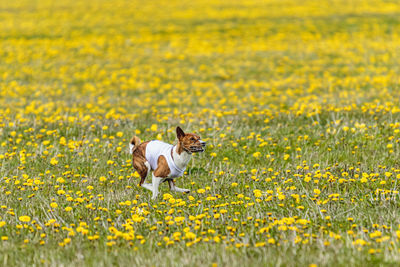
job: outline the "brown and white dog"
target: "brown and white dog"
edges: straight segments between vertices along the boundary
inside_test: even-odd
[[[132,138],[129,145],[132,158],[133,167],[137,170],[141,178],[140,184],[139,185],[153,192],[152,199],[156,199],[159,192],[158,188],[161,183],[168,181],[169,185],[171,191],[190,193],[190,190],[181,188],[175,186],[174,178],[182,176],[191,158],[192,153],[203,152],[206,144],[197,134],[191,133],[185,134],[182,129],[178,126],[176,130],[178,141],[177,145],[172,145],[156,140],[148,141],[141,143],[140,139],[136,136]],[[144,183],[147,176],[153,169],[152,178],[152,184]]]

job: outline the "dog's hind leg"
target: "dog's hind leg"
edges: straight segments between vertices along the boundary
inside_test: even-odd
[[[145,183],[140,186],[151,191],[153,191],[153,187],[152,184]]]
[[[146,176],[142,177],[141,176],[140,186],[147,189],[151,191],[153,191],[153,187],[152,184],[146,183],[144,183],[145,180],[148,174],[150,173],[151,169],[150,165],[148,161],[147,161],[143,164],[146,166],[147,170]]]
[[[152,177],[152,189],[153,193],[152,198],[154,200],[156,199],[159,193],[159,189],[158,191],[159,186],[164,180],[165,178],[155,176],[153,172]]]
[[[137,171],[141,178],[139,185],[140,186],[142,186],[147,176],[150,172],[151,168],[149,163],[145,158],[140,156],[135,156],[137,157],[133,157],[133,166]]]
[[[150,173],[151,169],[150,165],[148,161],[146,161],[145,160],[144,165],[146,168],[143,172],[144,173],[146,173],[142,176],[141,177],[140,185],[142,186],[148,174]]]

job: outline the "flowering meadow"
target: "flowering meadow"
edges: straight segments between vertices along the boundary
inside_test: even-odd
[[[262,266],[393,265],[400,260],[400,87],[400,4],[389,0],[305,0],[263,0],[129,1],[18,0],[0,2],[0,266]],[[151,192],[138,186],[139,176],[132,167],[127,142],[136,134],[143,140],[159,139],[171,143],[176,143],[175,127],[179,125],[187,132],[197,132],[207,144],[206,152],[194,156],[184,176],[176,180],[177,186],[191,189],[190,194],[172,193],[164,183],[157,201],[151,200]]]

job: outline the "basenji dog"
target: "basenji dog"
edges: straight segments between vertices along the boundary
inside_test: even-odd
[[[141,143],[140,139],[135,135],[131,140],[129,146],[132,157],[132,164],[141,177],[139,185],[147,189],[152,191],[152,200],[156,199],[159,193],[159,185],[167,180],[171,191],[188,193],[190,190],[177,187],[175,184],[174,178],[182,176],[190,160],[193,153],[199,152],[203,152],[205,148],[206,142],[202,141],[199,135],[192,133],[186,133],[178,126],[176,129],[176,133],[178,142],[175,146],[161,141],[156,140],[148,141]],[[150,171],[152,171],[152,184],[144,183],[146,178]]]

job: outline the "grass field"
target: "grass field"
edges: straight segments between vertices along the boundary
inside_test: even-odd
[[[400,174],[400,5],[395,1],[338,1],[253,0],[239,1],[207,0],[185,1],[129,1],[18,0],[0,2],[0,266],[312,266],[361,266],[396,265],[400,260],[400,213],[399,196]],[[151,192],[137,186],[140,177],[132,168],[127,144],[134,133],[143,140],[160,139],[171,143],[176,142],[175,128],[178,124],[187,132],[197,132],[208,144],[206,152],[194,157],[185,175],[177,180],[177,185],[192,190],[189,194],[171,193],[164,183],[158,201],[151,201]]]

